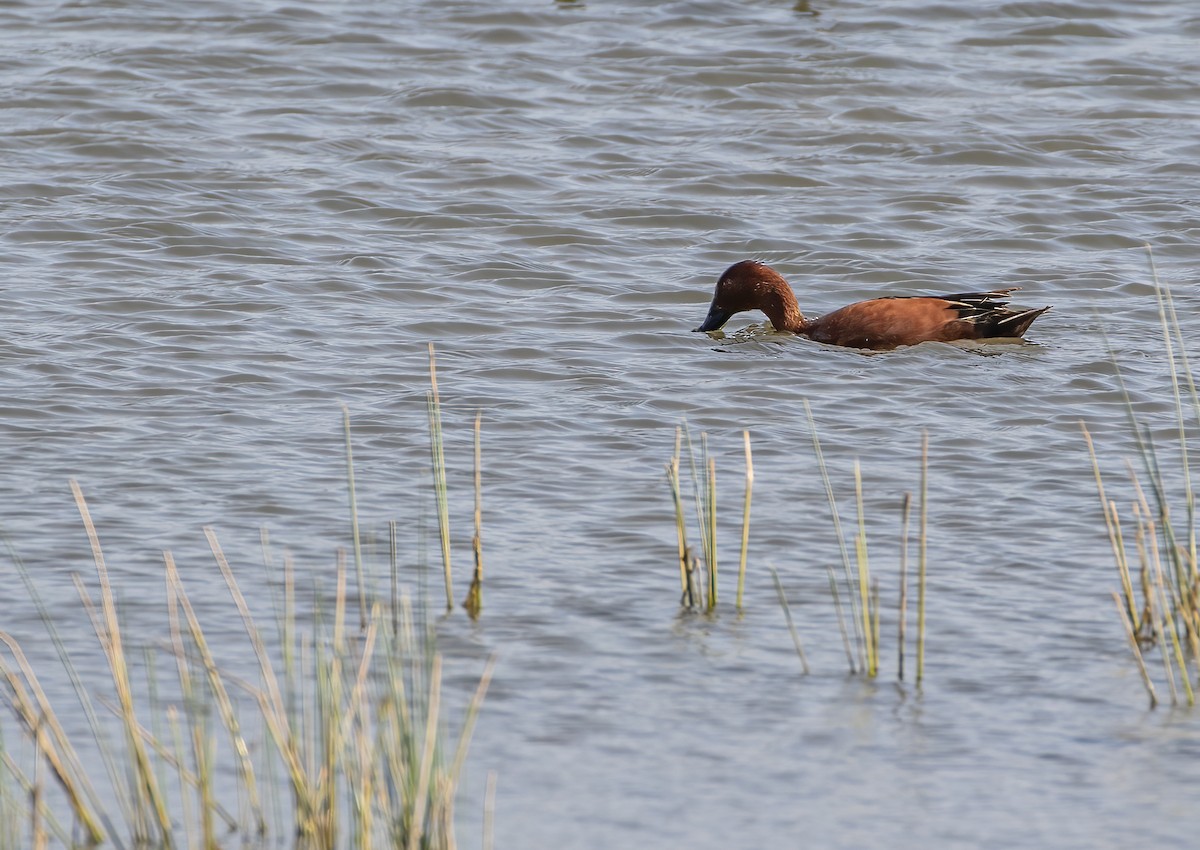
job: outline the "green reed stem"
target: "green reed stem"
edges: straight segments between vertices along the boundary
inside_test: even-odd
[[[770,571],[786,622],[805,675],[809,674],[810,670],[799,635],[794,623],[789,605],[781,582],[777,572],[773,566],[768,566]]]

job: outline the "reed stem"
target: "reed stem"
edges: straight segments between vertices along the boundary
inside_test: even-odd
[[[1157,696],[1138,643],[1137,637],[1133,629],[1131,622],[1119,595],[1114,590],[1111,594],[1120,618],[1125,628],[1126,633],[1150,700],[1150,708],[1154,708],[1158,702]]]
[[[861,469],[859,460],[855,458],[854,465],[855,492],[858,526],[855,541],[858,586],[860,598],[867,676],[874,677],[877,673],[877,654],[872,623],[870,592],[871,583],[868,558]]]
[[[351,433],[350,412],[348,406],[343,403],[342,407],[349,501],[351,520],[351,533],[353,554],[355,565],[360,614],[360,630],[365,630],[367,626],[367,614],[366,587],[362,553],[359,520],[357,508]]]
[[[747,559],[751,502],[754,473],[751,450],[750,435],[749,430],[743,430],[745,455],[745,489],[739,572],[736,601],[737,611],[742,612]]]
[[[431,390],[427,398],[435,494],[438,512],[439,530],[443,564],[447,611],[451,611],[455,605],[452,584],[451,552],[449,522],[448,491],[445,462],[440,401],[437,381],[435,352],[433,344],[429,342],[429,361]]]
[[[783,610],[786,622],[805,675],[809,674],[810,670],[798,632],[795,626],[785,592],[776,570],[773,566],[769,566],[779,601]]]
[[[718,600],[718,571],[716,537],[716,475],[715,458],[709,457],[707,461],[707,518],[708,522],[707,535],[709,542],[708,549],[710,553],[708,564],[708,598],[707,611],[715,610]]]
[[[810,404],[807,399],[802,399],[808,423],[819,470],[825,489],[835,533],[842,558],[844,578],[852,614],[851,619],[853,626],[858,650],[859,666],[866,670],[865,635],[862,630],[862,621],[851,575],[850,559],[846,545],[831,481],[826,466]],[[838,592],[834,588],[834,599],[840,620],[842,614]],[[851,654],[851,673],[855,672],[854,654]]]
[[[906,492],[903,499],[902,510],[902,525],[900,555],[900,563],[898,635],[898,680],[903,682],[904,676],[905,650],[907,622],[908,592],[907,583],[909,536],[909,528],[912,498],[911,492]]]
[[[474,573],[464,605],[472,619],[478,619],[482,608],[482,590],[483,572],[482,539],[481,428],[482,410],[476,416],[474,430],[474,534],[472,544],[474,559]]]
[[[928,431],[922,433],[921,473],[920,480],[920,508],[918,558],[918,606],[917,665],[916,682],[919,688],[923,681],[924,672],[926,625],[927,544],[928,462]]]

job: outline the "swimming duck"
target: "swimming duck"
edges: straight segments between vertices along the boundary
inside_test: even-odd
[[[777,331],[789,331],[827,344],[877,350],[929,341],[951,341],[972,339],[1021,337],[1036,318],[1051,307],[1023,310],[1008,307],[1009,294],[1020,287],[945,296],[891,296],[857,302],[810,321],[801,314],[792,288],[779,273],[759,261],[747,260],[735,263],[719,278],[708,314],[696,331],[708,332],[720,329],[736,312],[761,309]]]

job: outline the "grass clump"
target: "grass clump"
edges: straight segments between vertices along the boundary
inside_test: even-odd
[[[671,460],[665,467],[674,505],[682,595],[681,604],[687,609],[712,613],[716,609],[718,601],[717,514],[716,461],[709,455],[707,434],[701,434],[701,473],[697,468],[696,457],[689,429],[683,426],[676,428],[675,449]],[[749,523],[754,475],[749,432],[744,430],[745,480],[740,557],[736,602],[737,611],[742,610],[749,538]],[[680,479],[681,451],[686,444],[703,561],[703,566],[687,541],[687,523]]]
[[[709,451],[707,434],[701,434],[699,461],[687,425],[676,428],[674,454],[665,467],[674,509],[681,588],[681,604],[685,610],[712,613],[717,608],[719,576],[717,552],[716,463]],[[854,536],[854,560],[852,565],[835,493],[807,399],[804,404],[812,440],[813,449],[828,502],[833,532],[839,544],[843,569],[840,581],[832,564],[826,564],[830,590],[850,671],[873,677],[879,674],[881,611],[879,584],[871,575],[862,472],[857,460],[854,467],[857,526]],[[928,436],[923,437],[920,486],[917,597],[916,678],[919,685],[924,677],[926,574]],[[749,542],[749,527],[754,474],[749,432],[744,430],[745,477],[736,604],[738,612],[743,610]],[[905,493],[902,525],[899,624],[898,679],[904,678],[907,607],[908,528],[912,497]],[[685,461],[690,469],[692,497],[700,543],[699,555],[689,543],[689,522],[681,471]],[[809,669],[780,578],[772,566],[771,570],[778,597],[805,673]]]
[[[9,706],[33,752],[24,765],[0,745],[0,848],[60,846],[219,847],[238,837],[254,843],[292,836],[295,847],[313,850],[383,846],[415,850],[454,848],[454,804],[476,718],[495,666],[489,661],[466,708],[457,740],[448,737],[442,699],[442,662],[428,618],[414,618],[412,604],[397,592],[395,523],[391,533],[392,603],[374,600],[366,587],[355,500],[348,413],[344,412],[357,598],[348,589],[348,559],[338,552],[332,605],[315,602],[310,618],[299,615],[291,558],[282,558],[283,589],[274,630],[261,628],[213,528],[204,535],[244,632],[240,660],[254,671],[250,678],[227,672],[208,636],[172,554],[164,551],[166,666],[149,649],[139,655],[127,640],[117,595],[82,488],[70,483],[91,548],[96,577],[91,584],[75,575],[84,620],[90,625],[106,664],[108,696],[93,698],[96,687],[65,647],[58,619],[43,602],[30,573],[10,545],[9,554],[50,635],[91,734],[68,734],[38,675],[16,639],[0,630],[0,698]],[[482,569],[478,467],[476,471],[476,601]],[[262,546],[267,569],[279,577],[265,532]],[[174,682],[164,688],[160,678],[169,666]]]
[[[854,535],[854,561],[852,565],[844,533],[834,487],[827,468],[810,405],[806,398],[804,405],[813,445],[813,449],[829,507],[832,529],[838,541],[842,564],[842,590],[833,564],[826,564],[829,585],[850,674],[861,673],[871,678],[878,676],[881,660],[881,597],[878,581],[871,576],[862,473],[858,459],[854,462],[855,502],[857,525]],[[926,592],[927,586],[927,525],[928,437],[926,433],[922,438],[920,481],[917,594],[916,684],[922,684],[924,677]],[[900,589],[897,611],[898,630],[897,679],[904,680],[905,650],[907,631],[907,566],[910,540],[908,531],[912,494],[905,492],[902,505],[901,540],[899,557]],[[851,626],[847,628],[843,594],[848,601]]]
[[[1138,421],[1114,353],[1111,357],[1124,398],[1141,466],[1140,475],[1131,462],[1126,465],[1132,492],[1131,506],[1132,524],[1122,519],[1117,500],[1109,498],[1091,434],[1085,423],[1080,423],[1090,456],[1108,537],[1121,589],[1113,594],[1122,626],[1134,656],[1152,708],[1160,701],[1143,650],[1157,647],[1172,704],[1195,705],[1194,677],[1200,682],[1200,572],[1197,568],[1197,539],[1195,493],[1189,460],[1187,424],[1189,407],[1195,424],[1200,425],[1200,398],[1190,366],[1184,336],[1169,288],[1162,286],[1147,246],[1174,403],[1179,482],[1171,482],[1176,468],[1167,468],[1148,425]],[[1179,507],[1178,483],[1182,483],[1182,510],[1171,510]],[[1131,553],[1127,531],[1131,529],[1133,545]]]

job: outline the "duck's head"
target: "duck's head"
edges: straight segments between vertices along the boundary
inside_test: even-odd
[[[804,322],[791,288],[781,275],[762,262],[746,260],[734,264],[722,274],[717,283],[710,309],[701,325],[694,330],[698,332],[718,331],[735,313],[758,309],[765,313],[778,331],[796,331]]]

